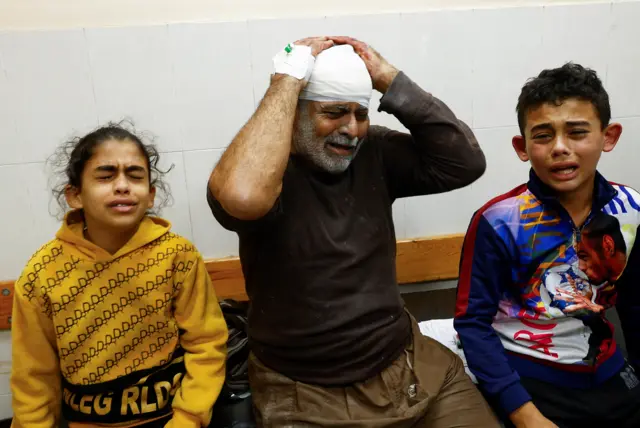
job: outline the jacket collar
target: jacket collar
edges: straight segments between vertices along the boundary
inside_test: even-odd
[[[614,198],[619,192],[596,170],[592,211],[595,212],[600,210]],[[530,169],[530,178],[528,184],[528,188],[536,198],[546,203],[556,204],[560,205],[552,190],[549,186],[542,182],[532,169]]]

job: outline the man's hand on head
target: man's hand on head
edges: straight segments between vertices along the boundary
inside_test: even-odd
[[[333,36],[328,38],[337,45],[342,45],[347,44],[352,46],[354,50],[364,62],[368,70],[371,77],[374,89],[384,94],[386,92],[398,73],[398,70],[386,60],[375,50],[370,46],[365,43],[350,37],[344,36]]]
[[[314,58],[321,52],[335,45],[334,42],[326,37],[309,37],[297,41],[292,44],[295,46],[306,46],[310,48],[311,54]],[[276,65],[276,72],[271,77],[271,84],[285,80],[284,81],[294,85],[300,90],[307,84],[306,78],[299,78],[287,72],[279,73]],[[313,63],[308,67],[313,67]],[[310,73],[311,69],[306,72]]]
[[[328,38],[329,37],[310,37],[299,40],[293,43],[294,45],[307,46],[311,47],[311,54],[315,57],[324,50],[328,49],[334,45],[334,41]]]

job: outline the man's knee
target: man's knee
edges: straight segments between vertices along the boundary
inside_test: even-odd
[[[467,427],[496,428],[501,426],[493,412],[476,386],[466,372],[462,359],[448,348],[436,341],[427,338],[430,354],[437,361],[442,376],[442,380],[433,404],[428,411],[425,420],[430,428],[459,427]]]
[[[427,336],[423,336],[414,343],[415,352],[414,359],[415,371],[418,379],[425,384],[432,393],[436,393],[458,378],[466,376],[464,365],[460,357],[445,346],[439,342]]]
[[[484,428],[497,428],[501,426],[496,416],[478,389],[473,383],[464,370],[463,366],[461,367],[456,363],[448,374],[447,379],[433,406],[428,412],[426,420],[432,422],[427,425],[431,428],[465,427]]]

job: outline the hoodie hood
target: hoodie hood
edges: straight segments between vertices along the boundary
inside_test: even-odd
[[[83,258],[88,258],[97,262],[107,262],[119,258],[140,248],[148,244],[164,235],[170,231],[171,226],[170,222],[159,217],[145,216],[141,222],[136,232],[128,242],[119,250],[115,254],[111,254],[105,250],[88,240],[84,236],[84,231],[85,223],[80,209],[66,213],[62,226],[56,234],[56,238],[71,246],[72,250],[82,254]]]

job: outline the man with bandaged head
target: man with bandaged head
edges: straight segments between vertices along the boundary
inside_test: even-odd
[[[430,95],[366,44],[348,37],[315,37],[289,44],[275,55],[271,83],[255,113],[234,138],[210,176],[207,198],[214,215],[222,226],[239,234],[241,262],[251,303],[249,315],[250,356],[249,373],[258,424],[267,427],[498,427],[488,406],[465,373],[461,359],[436,342],[421,335],[414,319],[406,311],[397,286],[395,266],[396,243],[391,206],[397,198],[446,192],[469,185],[485,172],[485,159],[470,129],[441,101]],[[379,110],[394,115],[411,133],[400,132],[369,124],[369,105],[373,89],[383,94]],[[453,210],[457,209],[433,204],[432,210]]]

